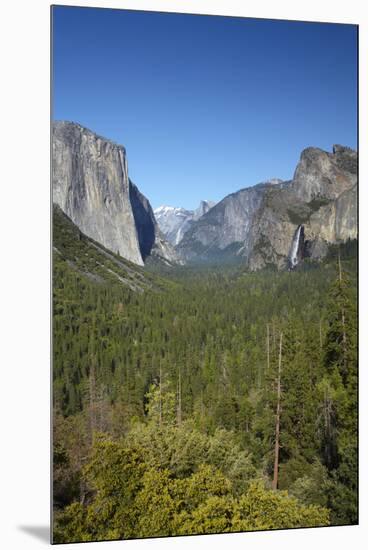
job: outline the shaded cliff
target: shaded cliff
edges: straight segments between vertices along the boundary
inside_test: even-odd
[[[130,197],[138,238],[139,245],[143,261],[150,259],[160,260],[167,264],[180,262],[174,249],[165,238],[157,223],[153,210],[148,200],[130,180]]]
[[[121,257],[115,254],[84,234],[61,209],[58,205],[53,204],[53,273],[54,281],[64,277],[64,272],[73,272],[92,283],[100,285],[106,284],[127,287],[133,291],[140,292],[147,290],[161,290],[167,288],[170,283]]]

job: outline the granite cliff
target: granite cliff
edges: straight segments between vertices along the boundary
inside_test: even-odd
[[[53,124],[53,200],[83,233],[120,256],[138,265],[156,261],[170,264],[179,262],[218,261],[237,259],[253,270],[268,266],[293,269],[306,257],[317,259],[324,257],[329,245],[357,238],[357,152],[347,147],[335,145],[331,153],[311,146],[303,151],[291,181],[270,180],[231,194],[215,205],[205,200],[196,211],[187,211],[180,208],[162,207],[156,210],[156,217],[148,200],[129,179],[125,148],[92,132],[76,123],[61,121]]]
[[[298,228],[303,227],[303,240],[299,254],[299,260],[308,257],[318,259],[323,258],[327,252],[329,244],[334,244],[357,238],[357,153],[346,147],[334,146],[332,154],[316,148],[307,148],[302,153],[292,180],[279,189],[269,189],[265,192],[261,205],[254,218],[249,235],[250,252],[247,259],[250,269],[258,269],[267,265],[274,265],[279,268],[290,267],[290,258],[293,239]]]
[[[197,220],[192,225],[176,248],[181,257],[186,261],[197,261],[218,259],[225,255],[237,255],[248,256],[248,238],[254,217],[261,206],[263,196],[267,189],[281,184],[280,180],[272,180],[272,182],[264,182],[254,186],[240,190],[227,196]]]
[[[252,270],[268,266],[293,269],[304,257],[321,258],[327,253],[329,244],[337,243],[357,238],[357,152],[347,147],[335,145],[331,153],[315,148],[308,148],[303,151],[293,177],[291,181],[272,180],[241,190],[226,197],[206,214],[193,224],[177,247],[177,251],[186,261],[211,260],[231,255],[240,259]],[[296,255],[292,261],[293,250]]]
[[[126,151],[124,147],[97,135],[78,124],[65,121],[58,121],[53,123],[52,159],[53,200],[86,235],[135,264],[142,265],[149,257],[153,256],[167,263],[175,262],[177,257],[172,247],[164,239],[159,229],[149,202],[129,179]]]
[[[146,290],[160,290],[167,287],[167,281],[153,274],[141,267],[115,254],[84,234],[61,209],[58,205],[53,204],[53,271],[55,279],[62,280],[66,273],[76,273],[84,280],[97,284],[104,284],[127,287],[136,292],[142,292]]]

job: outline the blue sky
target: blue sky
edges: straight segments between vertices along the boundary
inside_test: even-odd
[[[288,179],[292,177],[302,149],[310,145],[330,150],[335,142],[357,148],[357,91],[356,26],[139,12],[88,8],[53,7],[53,118],[74,121],[126,146],[130,176],[154,207],[164,204],[194,209],[201,199],[220,200],[229,193],[273,177]]]

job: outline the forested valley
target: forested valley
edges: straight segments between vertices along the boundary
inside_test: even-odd
[[[158,272],[157,266],[149,275],[153,287],[133,290],[116,279],[106,284],[76,268],[58,253],[53,254],[53,475],[54,543],[66,542],[350,524],[357,523],[357,266],[356,241],[332,248],[323,263],[305,262],[292,272],[273,271],[247,272],[240,266],[177,267]]]

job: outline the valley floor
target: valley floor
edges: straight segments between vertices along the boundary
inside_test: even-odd
[[[241,267],[181,269],[149,274],[143,291],[134,291],[134,272],[130,289],[116,281],[102,283],[86,275],[56,252],[54,263],[53,369],[54,379],[54,542],[65,542],[330,525],[357,524],[357,353],[356,254],[351,246],[341,250],[340,263],[335,250],[319,266],[311,264],[292,272],[246,273]]]

